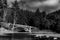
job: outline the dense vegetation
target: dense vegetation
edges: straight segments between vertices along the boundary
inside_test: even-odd
[[[51,13],[51,14],[46,15],[46,13],[45,12],[39,13],[41,12],[37,11],[35,13],[27,11],[28,10],[22,11],[24,10],[20,10],[20,12],[19,10],[16,16],[17,20],[16,21],[17,24],[27,25],[36,27],[40,29],[41,30],[47,29],[58,32],[60,31],[60,16],[59,11]]]
[[[58,11],[51,13],[47,15],[45,11],[40,13],[39,9],[37,9],[35,13],[30,11],[26,10],[19,9],[19,6],[16,4],[18,4],[15,0],[15,4],[14,2],[12,8],[6,8],[8,9],[7,12],[6,18],[6,22],[10,23],[14,23],[14,19],[17,25],[18,24],[19,24],[33,26],[39,28],[41,30],[48,29],[59,32],[60,30],[60,12]],[[4,17],[3,16],[3,12],[1,11],[0,11],[0,17]],[[0,19],[1,19],[2,18],[0,18]]]

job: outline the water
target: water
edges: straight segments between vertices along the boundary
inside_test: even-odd
[[[31,36],[27,34],[23,33],[8,33],[10,34],[6,34],[6,36],[0,36],[0,39],[3,40],[31,40]]]

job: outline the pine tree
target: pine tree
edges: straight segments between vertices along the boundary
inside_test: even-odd
[[[3,13],[2,12],[3,16],[3,20],[5,23],[6,19],[7,18],[5,18],[7,14],[7,0],[1,0],[1,2]]]
[[[13,6],[12,7],[14,11],[14,21],[12,31],[14,28],[14,24],[15,26],[17,18],[16,15],[17,13],[19,8],[17,0],[15,0],[13,4],[12,2]]]

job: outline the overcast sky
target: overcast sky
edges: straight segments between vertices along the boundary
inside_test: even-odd
[[[14,0],[7,0],[7,4],[8,4],[10,8],[12,5],[12,3],[10,3],[16,1]],[[16,0],[19,2],[21,0]]]

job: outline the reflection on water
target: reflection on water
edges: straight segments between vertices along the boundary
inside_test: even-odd
[[[6,36],[0,36],[0,39],[5,40],[31,40],[31,37],[33,36],[29,35],[28,35],[24,33],[16,33],[18,34],[14,33],[12,34],[6,34]]]

